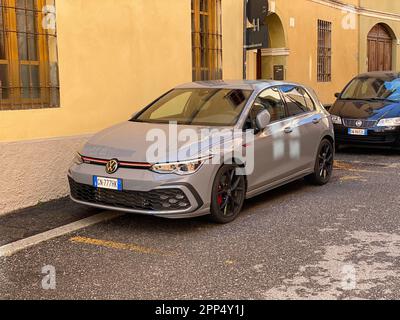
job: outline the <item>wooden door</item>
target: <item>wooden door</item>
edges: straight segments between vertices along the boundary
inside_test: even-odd
[[[393,40],[390,34],[384,26],[380,24],[378,24],[371,30],[368,36],[368,71],[390,71],[392,68],[392,62]]]

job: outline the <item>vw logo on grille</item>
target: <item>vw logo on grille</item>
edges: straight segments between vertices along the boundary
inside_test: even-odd
[[[106,171],[108,174],[112,174],[116,172],[118,170],[119,166],[118,160],[114,159],[110,160],[106,165]]]
[[[362,127],[363,125],[363,121],[359,120],[356,121],[356,126],[358,127]]]

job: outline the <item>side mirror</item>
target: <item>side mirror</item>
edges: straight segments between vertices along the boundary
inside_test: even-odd
[[[265,129],[270,123],[271,119],[271,117],[270,113],[266,110],[264,110],[257,115],[256,120],[256,124],[257,128],[261,131]]]
[[[340,93],[335,93],[334,97],[335,95],[335,98],[340,98],[341,93],[340,95]]]

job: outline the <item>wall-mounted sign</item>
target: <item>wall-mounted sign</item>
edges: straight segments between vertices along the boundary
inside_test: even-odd
[[[282,65],[275,65],[273,66],[274,72],[274,80],[281,81],[285,80],[284,79],[284,66]]]
[[[247,20],[253,26],[246,29],[246,42],[245,49],[250,50],[260,49],[268,47],[268,41],[269,37],[268,30],[267,26],[265,25],[266,17],[268,16],[269,8],[268,0],[247,0],[246,10]]]
[[[252,22],[259,19],[262,25],[268,14],[269,8],[268,0],[247,0],[246,13],[247,11],[247,18],[251,24]]]
[[[254,28],[248,28],[246,34],[246,44],[245,48],[248,50],[253,50],[257,49],[268,48],[269,44],[268,26],[264,25],[260,25],[258,30]]]

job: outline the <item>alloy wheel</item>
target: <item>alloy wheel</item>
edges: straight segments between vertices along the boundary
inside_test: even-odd
[[[334,156],[334,152],[331,144],[327,142],[322,145],[322,146],[320,150],[319,157],[319,165],[318,172],[322,180],[327,180],[329,179],[331,175],[333,170]]]
[[[237,175],[235,167],[229,167],[220,177],[218,184],[217,195],[217,202],[220,214],[224,217],[229,218],[237,215],[240,211],[242,207],[244,199],[245,193],[245,180],[243,176]]]

